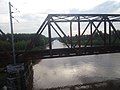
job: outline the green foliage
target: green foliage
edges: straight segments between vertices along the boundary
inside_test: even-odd
[[[99,45],[104,45],[104,33],[101,32],[101,30],[98,34],[97,31],[95,34],[91,36],[92,35],[84,35],[80,36],[81,45],[87,45],[85,44],[90,45],[91,43],[92,41],[92,46],[93,44],[95,46],[96,44],[96,46]],[[120,36],[120,32],[118,29],[116,32],[114,31],[111,32],[111,45],[120,45],[120,40],[118,36]],[[58,41],[59,40],[63,43],[71,44],[71,38],[69,37],[63,37],[63,38],[65,42],[63,42],[59,37]],[[73,37],[72,38],[72,43],[73,47],[74,45],[78,45],[78,41],[79,39],[77,35]],[[106,43],[109,44],[109,38],[110,40],[109,34],[106,34]],[[91,41],[90,42],[90,38],[93,40]]]
[[[11,45],[10,42],[6,41],[4,41],[0,40],[0,51],[10,50],[11,49]]]
[[[17,51],[21,50],[25,50],[25,49],[27,45],[27,41],[23,40],[21,41],[17,41],[15,44],[15,48]]]
[[[37,50],[44,49],[47,43],[48,43],[48,39],[44,36],[42,35],[28,34],[14,34],[15,48],[16,51],[22,51],[26,49],[27,47],[28,49],[28,45],[32,39],[32,43],[34,43],[34,48],[31,49]],[[1,34],[0,37],[0,51],[8,51],[12,50],[11,39],[11,34],[7,34],[5,35],[9,38],[8,39],[7,41]]]

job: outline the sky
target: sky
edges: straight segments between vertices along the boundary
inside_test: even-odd
[[[13,6],[12,10],[14,13],[13,12],[13,17],[19,21],[19,23],[15,20],[13,20],[14,28],[14,32],[17,33],[33,33],[37,32],[37,31],[45,18],[47,15],[48,14],[54,13],[55,14],[63,13],[68,14],[78,13],[80,14],[85,13],[89,14],[90,13],[95,13],[99,14],[108,13],[115,13],[120,14],[120,0],[4,0],[0,0],[0,29],[4,30],[3,31],[3,32],[8,33],[10,32],[9,17],[9,10],[8,3],[9,1],[11,2]],[[18,12],[19,11],[21,12]]]

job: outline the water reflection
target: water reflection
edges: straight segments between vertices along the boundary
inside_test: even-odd
[[[108,54],[100,55],[82,56],[75,57],[61,58],[47,59],[43,60],[38,64],[34,66],[34,86],[36,90],[42,88],[56,87],[58,86],[71,85],[89,82],[100,81],[108,79],[119,78],[120,76],[120,53],[115,53],[117,54]]]
[[[52,43],[52,48],[54,49],[63,48],[67,48],[66,45],[65,45],[58,40],[54,40]],[[49,49],[49,47],[46,48]]]

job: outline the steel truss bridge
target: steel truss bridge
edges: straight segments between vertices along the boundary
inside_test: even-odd
[[[120,43],[118,44],[117,45],[119,39],[120,42],[120,34],[118,31],[120,28],[120,14],[49,14],[44,21],[36,33],[36,34],[31,40],[31,41],[28,46],[30,46],[26,52],[17,52],[17,56],[19,56],[21,54],[26,54],[23,56],[27,56],[29,57],[38,59],[41,58],[46,58],[63,57],[74,56],[87,55],[100,54],[107,53],[111,53],[120,52]],[[33,47],[36,42],[35,41],[37,38],[37,36],[42,34],[46,29],[48,33],[48,43],[49,49],[34,51],[29,50]],[[54,49],[52,46],[52,33],[53,31],[57,33],[57,34],[61,40],[66,46],[66,48],[62,48]],[[95,37],[96,33],[97,33],[99,37],[102,42],[100,45],[95,45],[94,42]],[[85,37],[88,33],[88,37],[83,46],[82,44],[82,38]],[[76,31],[76,40],[77,40],[76,44],[72,43],[74,42],[73,38],[74,34],[74,31]],[[65,39],[66,38],[70,39],[69,40],[69,45]],[[68,33],[69,31],[69,37],[66,33],[65,31],[66,29]],[[68,28],[63,28],[65,24],[67,24],[66,27]],[[113,38],[114,35],[114,40]]]

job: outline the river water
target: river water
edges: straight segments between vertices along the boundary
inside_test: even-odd
[[[80,56],[70,57],[60,58],[48,59],[44,59],[33,67],[34,71],[34,90],[38,90],[42,88],[58,87],[59,86],[73,85],[77,84],[93,82],[100,81],[117,78],[120,78],[120,53],[116,53],[112,54],[104,54],[98,55]],[[60,42],[56,40],[54,41],[53,42],[53,47],[55,48],[64,47],[64,45]]]

